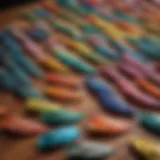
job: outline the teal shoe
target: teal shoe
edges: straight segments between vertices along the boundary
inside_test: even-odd
[[[127,38],[128,41],[133,45],[141,52],[145,55],[155,60],[159,60],[160,58],[160,54],[158,52],[159,49],[157,47],[153,46],[147,41],[147,42],[141,39],[131,38]]]
[[[5,70],[1,68],[0,71],[0,88],[5,90],[9,90],[9,91],[13,89],[14,83],[13,79],[12,81],[12,76]]]
[[[27,86],[29,85],[24,86],[17,83],[16,83],[13,89],[13,92],[18,96],[21,98],[27,99],[30,98],[43,98],[41,99],[45,98],[45,97],[43,93],[32,86]]]
[[[29,75],[24,72],[20,66],[11,59],[10,59],[5,62],[5,66],[14,77],[18,78],[20,82],[24,84],[31,85],[32,84],[32,80],[30,79]]]
[[[11,56],[11,58],[18,66],[22,68],[23,71],[31,75],[32,76],[39,78],[42,78],[43,77],[43,73],[41,69],[28,57],[24,55],[23,49],[21,48],[20,44],[18,44],[16,40],[10,35],[7,35],[4,39],[4,46],[6,47],[1,47],[0,50],[0,55],[2,51],[6,53],[10,58]]]
[[[76,123],[83,119],[84,118],[84,114],[80,113],[67,110],[66,110],[60,109],[62,110],[56,110],[52,112],[45,112],[40,115],[40,120],[45,123],[50,124],[71,124]]]
[[[56,54],[56,57],[60,60],[67,65],[80,72],[88,74],[97,74],[97,70],[93,67],[90,65],[86,63],[82,59],[75,55],[73,55],[65,49],[61,48],[54,48],[54,54]]]
[[[65,23],[59,22],[55,20],[51,21],[50,22],[54,28],[67,35],[72,38],[76,40],[80,40],[80,41],[84,40],[84,37],[82,32],[77,28],[73,26],[71,26]]]
[[[119,10],[115,10],[113,14],[114,14],[115,17],[123,21],[127,21],[133,23],[138,23],[138,19],[137,19],[134,17],[123,12]]]
[[[25,72],[30,75],[39,79],[42,79],[44,75],[43,71],[41,69],[36,63],[35,64],[33,60],[28,57],[22,54],[17,52],[17,53],[13,51],[14,52],[10,52],[10,55],[15,62],[20,66],[21,66],[24,71]]]
[[[160,115],[152,113],[141,113],[137,116],[139,116],[140,122],[145,128],[156,133],[160,134]]]

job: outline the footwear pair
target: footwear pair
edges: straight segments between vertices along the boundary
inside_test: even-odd
[[[144,93],[135,86],[130,81],[125,78],[114,68],[107,68],[103,67],[101,68],[100,69],[101,73],[103,74],[106,79],[110,80],[115,83],[115,84],[118,88],[125,96],[131,100],[135,101],[135,102],[144,106],[153,107],[156,109],[160,108],[159,107],[160,101],[154,97],[146,93]]]
[[[76,141],[79,137],[80,135],[80,131],[77,127],[73,126],[69,126],[67,127],[61,127],[50,131],[43,134],[38,137],[37,142],[37,147],[42,151],[48,150],[51,149],[55,149],[64,146],[69,145],[66,150],[66,153],[67,159],[72,160],[98,160],[103,159],[106,157],[110,156],[113,152],[114,151],[112,147],[99,143],[92,142],[88,141],[84,141],[80,142]]]
[[[77,112],[76,112],[62,108],[63,107],[59,105],[48,100],[35,98],[31,98],[26,101],[26,110],[33,112],[37,112],[40,113],[40,121],[44,122],[44,123],[52,125],[67,124],[76,123],[85,118],[85,115],[83,113]]]

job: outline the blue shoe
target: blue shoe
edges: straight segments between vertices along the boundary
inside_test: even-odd
[[[27,31],[28,36],[32,39],[36,41],[43,41],[47,39],[49,35],[48,34],[45,30],[39,27],[35,27],[30,29]]]
[[[102,55],[110,58],[114,60],[120,59],[119,58],[119,57],[118,53],[117,53],[113,51],[98,45],[92,45],[92,46],[95,50],[96,52],[101,54]]]
[[[102,82],[95,79],[88,79],[86,82],[86,84],[88,87],[98,98],[104,108],[105,109],[113,113],[114,113],[126,116],[133,116],[134,112],[134,110],[126,103],[121,99],[118,96],[114,90],[110,88],[107,84]]]
[[[42,150],[45,150],[53,148],[58,148],[65,145],[72,143],[74,141],[79,137],[80,133],[79,129],[77,127],[73,126],[68,126],[70,127],[63,127],[55,129],[52,130],[47,132],[48,133],[45,133],[40,136],[39,137],[37,141],[37,147]]]

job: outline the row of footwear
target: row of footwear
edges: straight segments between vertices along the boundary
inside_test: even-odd
[[[0,79],[0,87],[23,98],[25,102],[24,108],[28,112],[36,113],[37,117],[37,121],[27,117],[12,113],[4,107],[0,107],[0,130],[11,134],[25,136],[37,136],[36,142],[36,147],[42,151],[64,147],[66,148],[66,158],[73,160],[96,160],[103,159],[116,153],[116,147],[108,144],[91,141],[81,140],[81,130],[83,130],[88,134],[108,137],[110,135],[118,135],[130,132],[134,126],[134,119],[149,131],[160,134],[160,119],[158,114],[140,111],[133,104],[135,103],[144,108],[155,109],[159,110],[160,104],[159,98],[160,94],[159,86],[160,82],[159,73],[159,46],[158,31],[157,27],[149,26],[149,22],[154,21],[148,16],[143,15],[150,9],[150,12],[153,16],[153,10],[146,6],[141,11],[135,12],[131,9],[127,8],[123,3],[114,1],[109,3],[110,7],[105,4],[95,8],[88,3],[83,5],[77,1],[67,0],[69,1],[57,0],[53,2],[45,1],[37,8],[23,12],[20,17],[24,19],[30,24],[28,28],[20,27],[15,24],[9,25],[4,31],[0,32],[0,56],[1,62]],[[81,90],[82,87],[86,87],[99,101],[102,108],[108,114],[92,113],[85,114],[79,111],[66,108],[67,102],[79,104],[83,101]],[[128,144],[141,156],[147,160],[160,160],[160,155],[159,145],[149,139],[140,137],[136,137],[129,140]],[[88,75],[82,82],[74,76],[74,71],[81,73],[81,75]],[[118,92],[122,94],[128,102],[119,95]],[[107,12],[105,7],[110,8],[110,12]],[[111,82],[115,87],[114,89],[110,86]],[[112,116],[115,114],[120,116],[119,118]],[[82,127],[77,127],[79,123],[82,123]],[[151,60],[156,60],[156,63],[152,63]],[[65,101],[65,105],[61,103]],[[153,18],[158,20],[158,17]]]

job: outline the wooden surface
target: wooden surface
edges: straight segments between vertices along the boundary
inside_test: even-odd
[[[16,137],[0,133],[0,160],[65,160],[65,154],[64,150],[52,151],[45,153],[40,152],[36,148],[36,137],[32,138]],[[145,136],[149,136],[158,140],[160,139],[156,136],[152,134],[152,135],[147,132],[141,127],[137,124],[136,120],[134,121],[129,122],[134,124],[131,130],[126,134],[120,136],[112,137],[91,137],[87,135],[84,131],[84,128],[86,120],[84,120],[80,126],[82,129],[82,133],[83,131],[82,137],[79,139],[88,139],[93,140],[104,143],[113,145],[116,149],[116,151],[112,157],[107,159],[112,160],[136,160],[136,159],[131,153],[128,146],[128,140],[130,136],[136,135]],[[83,93],[83,100],[81,103],[77,104],[67,104],[66,106],[73,108],[76,110],[80,110],[88,114],[93,113],[102,112],[100,109],[99,105],[95,99],[85,90],[83,86],[82,85],[81,89]],[[11,112],[17,112],[20,114],[24,114],[24,116],[30,116],[25,114],[25,108],[23,100],[20,100],[14,96],[8,93],[1,93],[1,97],[0,104],[4,105],[9,108]],[[28,5],[15,7],[11,9],[8,9],[0,13],[0,27],[2,28],[11,23],[17,23],[19,18],[19,13],[26,8],[29,8],[33,6],[35,6],[31,4]],[[83,80],[79,75],[80,81],[84,81]]]

